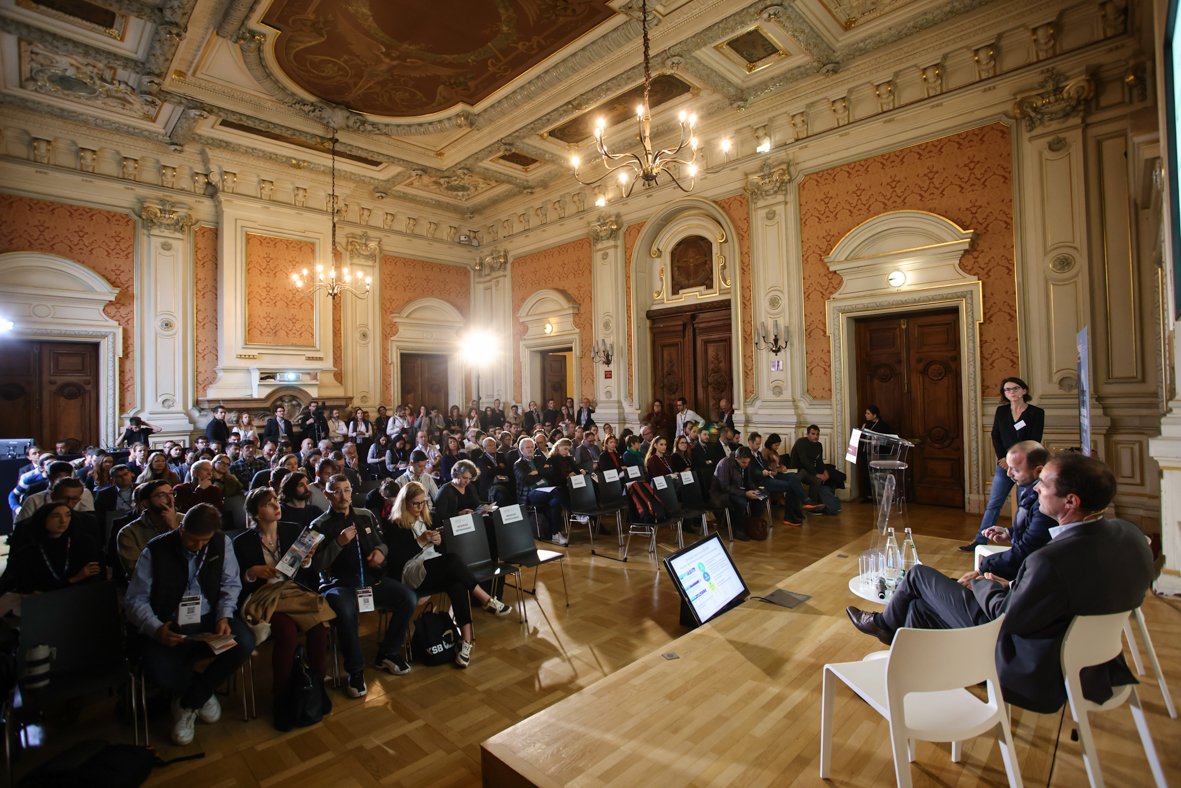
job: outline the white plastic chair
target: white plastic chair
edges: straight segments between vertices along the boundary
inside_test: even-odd
[[[911,785],[909,762],[913,760],[913,740],[951,742],[952,762],[961,761],[960,742],[1000,726],[999,742],[1010,786],[1022,786],[1012,738],[1009,716],[1001,695],[994,654],[1003,616],[987,624],[970,628],[946,630],[923,630],[904,628],[897,631],[890,651],[872,654],[859,662],[825,664],[823,675],[820,766],[820,778],[828,779],[831,762],[832,717],[837,679],[843,682],[889,722],[897,785],[903,788]],[[987,683],[987,701],[982,701],[963,688],[983,682]]]
[[[1145,674],[1138,647],[1132,631],[1132,620],[1135,619],[1149,661],[1155,673],[1160,690],[1169,716],[1173,719],[1177,719],[1177,712],[1167,686],[1166,680],[1157,657],[1141,608],[1136,608],[1125,623],[1123,629],[1123,633],[1127,640],[1134,664],[1138,674],[1142,676]]]
[[[1129,685],[1114,688],[1113,696],[1104,703],[1097,704],[1086,699],[1081,692],[1080,672],[1083,668],[1104,663],[1114,658],[1122,652],[1121,634],[1130,614],[1122,612],[1108,615],[1076,616],[1068,630],[1062,644],[1061,662],[1071,714],[1078,728],[1085,768],[1092,788],[1100,788],[1104,785],[1094,740],[1087,716],[1090,712],[1111,710],[1130,700],[1131,712],[1156,784],[1160,788],[1167,785],[1135,686]]]

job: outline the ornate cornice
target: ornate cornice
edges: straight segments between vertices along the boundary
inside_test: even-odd
[[[473,267],[477,274],[487,275],[505,270],[508,263],[508,255],[504,250],[496,249],[484,255],[478,256]]]
[[[136,215],[141,219],[145,228],[150,231],[159,230],[179,234],[185,234],[195,221],[187,206],[178,205],[167,202],[160,203],[143,201]]]
[[[346,252],[351,256],[375,264],[381,259],[381,238],[370,237],[366,231],[359,236],[349,234],[346,238]]]
[[[0,32],[9,33],[25,41],[41,45],[60,53],[78,56],[117,69],[124,69],[136,75],[142,71],[143,65],[136,59],[82,43],[8,17],[0,17]]]
[[[1094,96],[1095,88],[1094,83],[1089,76],[1085,75],[1069,80],[1053,67],[1042,72],[1045,76],[1038,86],[1042,90],[1017,96],[1013,106],[1013,116],[1023,120],[1027,131],[1034,131],[1038,126],[1084,112],[1087,102]]]
[[[601,214],[590,226],[590,234],[593,240],[597,243],[613,240],[617,237],[618,232],[622,225],[621,215],[617,213],[613,215]]]
[[[749,195],[758,199],[763,199],[788,193],[791,187],[792,177],[788,162],[773,167],[771,163],[767,162],[759,173],[748,175],[744,190]]]

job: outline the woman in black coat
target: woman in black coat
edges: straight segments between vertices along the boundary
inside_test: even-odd
[[[0,578],[0,593],[11,591],[24,594],[54,591],[74,584],[102,579],[101,549],[90,537],[71,528],[72,509],[64,502],[51,502],[36,510],[26,523],[21,523],[12,540],[14,547],[9,556],[5,572]]]

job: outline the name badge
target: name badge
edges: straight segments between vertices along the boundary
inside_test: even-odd
[[[1014,425],[1015,430],[1019,430],[1023,429],[1026,425],[1024,419],[1017,421]]]
[[[360,613],[372,612],[375,610],[373,594],[372,588],[368,587],[356,589],[358,609]]]
[[[178,607],[177,616],[177,623],[180,627],[199,624],[201,620],[201,600],[202,598],[200,594],[190,594],[182,596]]]

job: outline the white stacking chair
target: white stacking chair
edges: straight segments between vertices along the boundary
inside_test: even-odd
[[[1113,696],[1104,703],[1098,704],[1087,700],[1082,693],[1080,672],[1083,668],[1104,663],[1114,658],[1122,652],[1121,634],[1130,614],[1122,612],[1108,615],[1076,616],[1068,629],[1062,645],[1061,661],[1070,711],[1078,729],[1085,767],[1091,788],[1101,788],[1104,784],[1095,743],[1088,719],[1091,712],[1112,710],[1129,700],[1131,712],[1156,784],[1160,788],[1167,785],[1135,686],[1129,685],[1114,688]]]
[[[911,785],[909,764],[914,758],[913,740],[951,742],[952,762],[961,761],[960,742],[999,727],[998,739],[1010,786],[1022,786],[1006,707],[1002,698],[995,662],[995,645],[1004,616],[977,627],[946,630],[923,630],[904,628],[897,631],[890,651],[871,654],[862,661],[826,664],[823,672],[820,777],[827,780],[831,764],[832,720],[836,680],[843,682],[889,722],[897,785],[903,788]],[[964,688],[986,682],[988,700],[981,700]]]
[[[1137,607],[1125,623],[1123,629],[1138,675],[1145,675],[1137,643],[1132,630],[1132,619],[1136,621],[1149,662],[1154,670],[1161,693],[1169,716],[1173,719],[1177,719],[1177,712],[1169,691],[1166,681],[1150,637],[1145,619],[1142,612],[1142,608]]]

